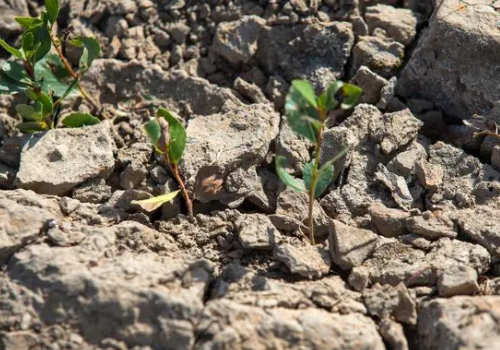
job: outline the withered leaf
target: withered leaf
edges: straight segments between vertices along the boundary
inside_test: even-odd
[[[206,166],[199,170],[196,176],[195,182],[194,199],[202,200],[206,198],[214,195],[221,190],[224,181],[217,166]]]

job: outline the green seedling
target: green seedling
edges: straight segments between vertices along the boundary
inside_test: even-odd
[[[332,182],[334,174],[334,162],[345,155],[347,147],[335,157],[320,165],[320,153],[324,130],[329,112],[336,110],[346,110],[353,107],[362,93],[362,89],[354,85],[338,81],[330,85],[320,96],[316,96],[313,88],[308,82],[300,80],[294,80],[286,100],[285,111],[288,124],[294,133],[304,137],[313,142],[314,146],[313,161],[304,165],[303,172],[303,182],[295,178],[284,170],[285,158],[278,155],[275,160],[276,171],[282,182],[290,188],[295,191],[308,193],[309,201],[308,215],[310,239],[311,243],[315,243],[314,235],[313,214],[314,202],[327,188]]]
[[[162,156],[163,160],[171,174],[175,178],[180,190],[145,200],[137,201],[132,201],[132,204],[138,205],[146,211],[153,211],[162,206],[163,204],[172,201],[180,192],[183,195],[189,217],[193,215],[193,204],[179,170],[179,163],[182,158],[186,144],[187,137],[185,128],[181,121],[170,112],[165,109],[160,108],[157,113],[156,117],[144,125],[144,129],[151,141],[157,153]]]
[[[17,126],[23,132],[31,132],[42,131],[56,127],[61,111],[61,103],[66,97],[80,93],[97,111],[100,107],[94,100],[90,98],[80,84],[81,78],[90,67],[92,63],[100,54],[100,44],[94,37],[80,37],[70,39],[71,33],[67,31],[58,35],[53,32],[60,11],[59,0],[45,0],[45,9],[39,17],[17,17],[16,21],[24,28],[21,47],[15,48],[0,38],[0,46],[11,55],[12,59],[5,62],[0,69],[0,94],[11,94],[24,93],[31,103],[17,105],[16,110],[24,121]],[[87,113],[71,113],[62,120],[62,124],[68,127],[77,127],[99,123],[99,119]],[[63,54],[62,47],[65,43],[83,48],[78,71],[73,69]]]

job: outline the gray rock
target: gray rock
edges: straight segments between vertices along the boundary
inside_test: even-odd
[[[78,246],[53,248],[45,244],[32,245],[14,255],[10,262],[6,276],[2,276],[2,297],[21,289],[26,292],[7,302],[4,316],[13,318],[20,317],[19,312],[29,312],[34,322],[49,325],[71,322],[79,329],[83,336],[96,342],[109,338],[125,342],[130,346],[145,345],[155,349],[165,348],[168,344],[180,344],[178,349],[193,346],[195,339],[194,320],[198,319],[203,308],[203,294],[211,278],[212,268],[206,261],[183,260],[178,251],[170,249],[170,256],[163,257],[163,261],[155,254],[144,254],[138,255],[125,252],[118,254],[116,247],[117,239],[112,229],[87,228],[83,231],[86,237]],[[140,307],[141,313],[131,312]],[[146,329],[148,336],[144,337]]]
[[[495,349],[500,341],[499,322],[496,311],[500,306],[500,297],[496,296],[488,296],[470,297],[456,297],[448,299],[437,299],[429,301],[422,305],[418,323],[418,340],[421,347],[430,350],[453,349],[465,348],[474,349]]]
[[[411,325],[416,325],[417,321],[417,317],[416,304],[410,295],[407,289],[403,283],[400,283],[396,286],[376,284],[363,292],[363,299],[370,315],[378,317],[380,319],[385,319],[393,317],[396,321]]]
[[[386,343],[388,343],[392,350],[409,350],[408,342],[405,335],[402,325],[389,319],[383,319],[379,324],[379,331],[382,337]]]
[[[26,1],[16,1],[2,0],[0,3],[0,11],[1,15],[0,26],[0,31],[2,32],[2,36],[4,40],[9,39],[16,35],[21,33],[22,27],[15,21],[15,17],[29,16],[30,15],[28,7]],[[11,41],[10,44],[14,44]]]
[[[266,27],[261,33],[258,45],[257,58],[269,73],[274,74],[278,73],[289,81],[293,79],[300,78],[308,80],[319,90],[323,90],[331,83],[344,75],[344,69],[354,41],[354,36],[351,24],[344,22],[335,22],[327,27],[320,24],[289,26],[279,25],[281,26]]]
[[[240,216],[236,222],[239,240],[244,249],[272,250],[277,243],[280,243],[281,235],[278,230],[274,227],[272,223],[265,215],[259,214],[247,214]]]
[[[365,18],[371,33],[376,28],[384,29],[389,37],[401,43],[406,46],[412,42],[417,33],[417,27],[418,19],[416,15],[412,10],[396,8],[387,5],[379,4],[380,5],[371,6],[366,9]]]
[[[229,347],[233,349],[241,349],[246,348],[253,349],[264,348],[270,344],[281,344],[284,348],[295,350],[307,348],[313,350],[353,350],[357,349],[376,350],[383,350],[385,347],[373,321],[367,317],[357,313],[342,315],[327,312],[323,310],[309,308],[302,310],[289,310],[282,308],[276,308],[265,311],[260,308],[242,305],[228,300],[216,300],[209,302],[198,325],[198,333],[206,335],[197,342],[199,349],[208,350],[208,349]]]
[[[348,226],[338,221],[333,220],[331,227],[329,238],[330,254],[334,263],[343,269],[348,270],[360,265],[369,257],[377,245],[378,237],[376,234],[371,231]]]
[[[355,75],[351,78],[350,82],[357,85],[363,89],[363,93],[359,100],[359,103],[364,103],[375,104],[380,101],[381,95],[381,90],[389,83],[386,79],[373,72],[366,66],[361,66],[357,71]]]
[[[318,278],[328,273],[331,265],[331,260],[329,252],[322,247],[309,245],[297,247],[287,243],[276,246],[274,250],[274,259],[285,264],[290,271],[291,272],[310,279],[314,278]]]
[[[395,201],[402,209],[406,210],[410,210],[413,205],[414,199],[404,178],[389,171],[383,164],[379,164],[375,177],[378,181],[382,182],[390,191]]]
[[[223,188],[212,196],[204,200],[224,200],[227,204],[236,199],[242,202],[254,189],[250,187],[256,178],[255,166],[260,164],[266,157],[271,143],[278,134],[279,117],[270,104],[256,104],[248,106],[235,105],[229,102],[221,113],[207,117],[201,116],[192,119],[187,127],[188,140],[182,164],[189,186],[194,186],[197,174],[200,170],[207,171],[211,169],[212,173],[225,181]]]
[[[436,10],[429,23],[429,28],[422,37],[417,48],[402,73],[398,86],[398,93],[405,97],[423,98],[433,102],[447,114],[464,119],[469,117],[473,114],[485,115],[497,100],[500,92],[500,86],[497,79],[491,77],[491,71],[490,67],[494,66],[500,50],[500,39],[497,34],[497,26],[500,16],[491,5],[490,1],[485,0],[477,1],[474,5],[464,4],[462,9],[457,9],[457,4],[444,0],[438,0],[435,5]],[[474,62],[474,67],[470,67],[470,62]]]
[[[369,207],[368,211],[370,215],[372,222],[380,234],[386,237],[396,237],[401,236],[407,233],[408,231],[405,224],[406,219],[408,218],[410,214],[402,210],[391,208],[386,208],[383,204],[379,203],[374,203]]]
[[[99,177],[97,177],[88,180],[78,186],[74,190],[73,188],[72,197],[80,202],[88,203],[92,203],[96,204],[105,202],[111,197],[112,193],[111,186],[107,185],[105,180]]]
[[[304,193],[299,193],[290,189],[286,189],[280,193],[277,200],[277,207],[276,214],[290,218],[294,222],[296,227],[300,227],[304,234],[308,234],[309,219],[308,216],[308,196]],[[316,238],[322,238],[327,236],[328,234],[330,224],[330,220],[322,208],[316,200],[313,209],[314,233]]]
[[[449,218],[447,214],[440,213],[436,215],[429,211],[422,214],[409,217],[406,221],[406,228],[413,233],[424,237],[428,239],[433,240],[443,237],[452,238],[456,238],[457,234],[453,221]]]
[[[462,233],[468,238],[486,248],[492,255],[495,261],[500,260],[500,224],[498,220],[498,210],[484,206],[478,206],[477,208],[473,209],[462,210],[458,212],[458,224]]]
[[[216,32],[211,50],[220,55],[230,62],[235,64],[244,63],[248,63],[257,51],[257,43],[261,31],[265,24],[265,20],[257,16],[243,16],[240,20],[233,22],[223,22],[219,24]]]
[[[275,75],[270,77],[267,85],[265,90],[268,97],[274,102],[276,109],[280,110],[284,107],[287,94],[289,90],[289,84],[280,76]]]
[[[106,177],[110,174],[114,167],[113,142],[109,133],[109,126],[105,123],[94,126],[75,129],[56,129],[41,133],[33,134],[22,148],[20,167],[16,179],[16,186],[25,189],[31,189],[39,193],[63,195],[78,185],[91,178],[99,176]]]
[[[478,276],[476,271],[472,268],[467,266],[457,265],[458,266],[453,266],[445,270],[440,276],[437,284],[440,297],[451,297],[457,295],[472,295],[479,291],[479,287],[477,281]]]
[[[352,55],[353,64],[352,66],[351,75],[354,75],[361,66],[366,66],[375,73],[387,79],[388,79],[395,75],[403,63],[404,51],[404,47],[402,44],[382,38],[373,36],[361,36],[358,42],[354,47]]]
[[[348,279],[351,286],[359,291],[374,283],[397,285],[401,282],[408,286],[420,285],[425,286],[435,286],[440,273],[448,268],[459,264],[471,267],[480,275],[488,270],[491,260],[490,256],[486,249],[474,244],[444,238],[432,243],[429,253],[398,242],[390,240],[380,244],[370,257],[359,266],[353,269]]]
[[[413,147],[406,151],[396,154],[394,157],[387,165],[388,170],[401,176],[405,178],[409,178],[415,172],[415,168],[420,159],[427,156],[425,149],[419,144],[415,142],[415,145],[419,145],[417,147]]]
[[[431,190],[435,190],[442,184],[444,173],[444,171],[442,167],[436,164],[432,164],[421,158],[420,161],[416,163],[415,173],[420,182],[426,189]]]
[[[37,240],[41,232],[47,229],[51,224],[59,222],[63,217],[56,199],[41,197],[30,191],[18,190],[6,192],[0,190],[0,264],[4,264],[10,256],[23,247]]]
[[[376,142],[380,144],[381,149],[384,154],[389,154],[401,148],[417,137],[420,128],[423,124],[416,118],[415,118],[409,109],[397,112],[384,114],[380,119],[373,119],[370,125],[371,129],[371,138]]]
[[[247,98],[250,102],[255,103],[267,103],[270,101],[266,97],[262,91],[256,84],[250,83],[246,81],[241,78],[237,78],[234,83],[234,89]]]
[[[136,99],[137,95],[150,96],[159,101],[163,107],[187,117],[193,114],[202,115],[208,115],[220,112],[224,103],[229,100],[238,103],[239,101],[230,89],[222,88],[212,84],[205,79],[189,76],[187,72],[178,70],[170,70],[167,74],[158,66],[150,63],[135,61],[127,62],[111,59],[96,59],[91,68],[87,73],[82,83],[88,92],[102,103],[118,104],[123,101]],[[116,80],[117,75],[121,78]]]

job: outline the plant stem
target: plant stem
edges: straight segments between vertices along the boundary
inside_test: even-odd
[[[172,174],[177,182],[184,198],[189,218],[193,216],[193,206],[192,201],[186,188],[184,182],[181,177],[179,172],[179,168],[175,165],[170,163],[167,156],[165,159],[169,165],[170,170]]]
[[[51,41],[60,59],[68,73],[69,73],[73,79],[79,79],[79,74],[75,72],[68,61],[63,54],[60,43],[58,43],[56,39],[51,33]],[[97,111],[101,111],[101,106],[89,96],[85,90],[78,81],[77,86],[80,93],[93,107]]]
[[[314,229],[314,215],[313,215],[315,199],[315,195],[318,179],[319,172],[320,154],[321,147],[323,134],[323,126],[318,130],[317,139],[315,145],[315,152],[314,165],[309,192],[309,221],[310,241],[313,246],[315,244]],[[323,110],[319,109],[318,111],[321,123],[324,125],[326,114]]]

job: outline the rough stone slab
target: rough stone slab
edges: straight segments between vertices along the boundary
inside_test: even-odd
[[[370,31],[372,32],[377,28],[385,30],[387,36],[401,43],[406,46],[412,42],[417,33],[417,27],[418,19],[416,14],[412,11],[408,9],[395,8],[391,6],[382,4],[368,7],[365,14],[365,18]]]
[[[447,269],[443,272],[438,280],[438,289],[440,297],[449,297],[457,295],[470,295],[479,291],[479,287],[477,281],[478,276],[475,270],[466,266],[456,265],[458,266],[453,266]]]
[[[304,277],[309,278],[321,277],[322,276],[329,272],[331,264],[331,259],[327,250],[321,247],[309,245],[298,247],[288,244],[284,244],[277,246],[274,250],[274,256],[275,260],[282,262],[287,266],[291,273],[295,273]]]
[[[247,214],[239,217],[236,223],[238,232],[239,241],[244,249],[249,249],[272,250],[276,244],[280,242],[281,236],[279,232],[265,215],[259,214]]]
[[[0,264],[4,264],[9,257],[24,246],[36,240],[40,235],[43,230],[48,228],[49,222],[59,222],[63,216],[59,209],[59,205],[56,199],[43,198],[30,191],[18,190],[10,192],[0,191]]]
[[[211,50],[225,58],[230,62],[235,64],[244,63],[248,63],[257,50],[257,42],[261,31],[265,24],[265,20],[257,16],[245,16],[237,21],[231,22],[223,22],[218,25],[214,38]]]
[[[418,323],[418,334],[420,347],[430,350],[457,349],[496,349],[500,341],[500,322],[498,316],[500,312],[500,296],[479,296],[477,297],[456,297],[449,299],[436,299],[422,305]]]
[[[361,265],[366,258],[372,253],[376,246],[378,238],[376,234],[371,231],[348,226],[339,221],[333,220],[330,231],[329,239],[330,251],[333,262],[344,269],[352,269],[353,267]]]
[[[187,72],[179,70],[172,70],[165,72],[157,65],[146,62],[141,62],[136,60],[125,62],[113,59],[99,59],[94,61],[92,66],[86,74],[82,83],[88,92],[102,103],[118,104],[123,101],[136,99],[137,95],[150,96],[157,100],[164,107],[187,117],[193,114],[202,115],[208,115],[220,112],[224,104],[229,100],[238,103],[238,99],[230,89],[219,87],[202,78],[189,76]]]
[[[198,333],[204,335],[198,340],[199,349],[204,350],[219,348],[244,349],[256,349],[267,348],[269,344],[279,344],[284,348],[292,350],[306,349],[317,350],[384,350],[385,347],[373,321],[367,317],[356,313],[345,315],[333,314],[319,309],[291,310],[277,308],[266,312],[259,308],[246,306],[227,300],[216,300],[208,303],[199,323]]]
[[[107,177],[113,169],[115,162],[113,154],[113,143],[107,123],[102,123],[95,126],[71,129],[56,129],[41,133],[37,133],[30,136],[22,148],[20,167],[15,181],[17,186],[24,189],[32,190],[39,193],[58,195],[64,195],[79,184],[93,177]]]
[[[256,57],[268,72],[275,74],[279,72],[285,79],[290,80],[300,78],[310,81],[317,89],[322,90],[331,83],[344,75],[344,68],[349,57],[354,40],[354,36],[351,24],[346,22],[334,22],[328,27],[319,24],[288,26],[279,26],[267,27],[261,32]]]
[[[500,94],[499,76],[491,73],[491,69],[498,65],[497,58],[500,54],[500,37],[498,33],[498,23],[500,15],[492,6],[493,2],[489,0],[476,0],[472,2],[461,2],[454,0],[437,0],[435,6],[435,12],[430,21],[429,27],[420,40],[419,44],[402,73],[398,83],[397,93],[407,98],[412,97],[426,99],[433,102],[448,115],[452,115],[463,119],[471,117],[475,113],[483,116],[490,110]]]
[[[399,209],[389,208],[380,203],[373,203],[368,209],[372,222],[375,226],[378,232],[382,235],[386,237],[397,237],[403,235],[408,232],[405,225],[406,220],[410,214],[404,211]]]

